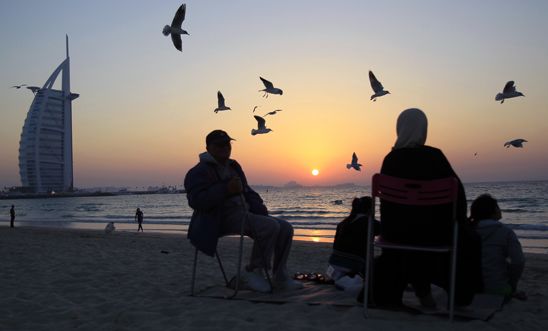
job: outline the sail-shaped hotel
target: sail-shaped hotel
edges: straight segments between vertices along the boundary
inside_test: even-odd
[[[79,95],[70,91],[70,66],[68,40],[68,35],[66,41],[66,58],[54,71],[42,87],[36,93],[24,123],[21,135],[19,151],[19,168],[22,185],[25,190],[37,193],[50,192],[69,192],[73,190],[72,116],[72,103]],[[60,75],[62,80],[60,90],[54,89],[54,83]]]

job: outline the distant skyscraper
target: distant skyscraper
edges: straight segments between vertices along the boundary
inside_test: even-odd
[[[73,190],[73,165],[72,142],[72,101],[80,95],[70,92],[70,66],[68,40],[68,35],[66,41],[66,58],[54,71],[41,89],[37,91],[29,110],[22,129],[19,151],[19,167],[22,186],[33,192],[67,192]],[[61,91],[53,89],[54,83],[62,71]]]

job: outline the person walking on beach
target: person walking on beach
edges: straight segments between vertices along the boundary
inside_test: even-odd
[[[286,290],[302,288],[302,284],[293,280],[288,274],[286,265],[293,239],[293,227],[289,222],[268,215],[268,210],[259,194],[249,186],[243,170],[238,162],[230,158],[232,148],[231,143],[232,139],[224,130],[215,130],[206,135],[206,152],[199,154],[199,163],[187,172],[184,181],[189,206],[194,209],[188,232],[188,238],[195,247],[209,256],[214,256],[217,248],[218,239],[221,235],[240,234],[242,222],[245,222],[244,234],[254,239],[251,258],[243,273],[241,278],[249,289],[260,292],[267,292],[271,290],[270,285],[264,277],[262,269],[270,269],[272,259],[273,287]]]
[[[137,208],[135,216],[135,221],[139,222],[138,223],[138,233],[140,229],[141,232],[144,232],[143,229],[142,225],[143,219],[144,218],[143,213],[140,209],[141,208]]]
[[[483,194],[474,200],[470,209],[470,219],[475,228],[476,232],[481,236],[482,242],[481,256],[482,258],[482,273],[485,293],[502,295],[509,299],[513,297],[523,300],[527,298],[525,293],[521,291],[517,291],[517,285],[525,266],[525,260],[521,245],[514,231],[499,221],[501,220],[502,214],[496,199],[488,194]]]
[[[10,223],[10,227],[13,228],[14,228],[15,215],[15,210],[14,205],[12,205],[10,211],[10,219],[11,219]]]

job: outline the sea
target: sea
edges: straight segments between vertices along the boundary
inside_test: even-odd
[[[114,222],[118,231],[136,231],[137,225],[134,219],[136,208],[140,208],[144,213],[144,231],[179,234],[185,239],[192,211],[188,205],[185,193],[172,193],[170,194],[126,194],[110,196],[76,197],[0,200],[0,226],[9,226],[9,209],[13,203],[16,210],[16,226],[32,226],[89,229],[103,229],[108,222]],[[271,215],[288,220],[293,224],[295,231],[295,239],[316,242],[332,242],[337,224],[349,214],[353,197],[370,195],[370,186],[341,185],[330,187],[273,187],[259,186],[254,188],[263,198]],[[484,193],[489,193],[497,199],[501,208],[503,217],[501,221],[514,230],[526,252],[548,254],[548,181],[522,181],[520,182],[493,182],[464,184],[469,207],[474,198]]]

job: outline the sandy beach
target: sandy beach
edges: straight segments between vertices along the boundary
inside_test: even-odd
[[[364,320],[360,306],[346,307],[300,303],[271,304],[188,296],[194,249],[184,235],[125,232],[116,231],[108,235],[101,231],[23,227],[11,229],[2,225],[0,232],[0,330],[251,330],[327,330],[351,328],[366,328],[370,330],[437,330],[448,327],[453,330],[545,330],[548,326],[546,275],[548,271],[548,255],[527,254],[527,264],[520,287],[528,294],[528,301],[511,301],[488,321],[472,320],[457,320],[451,325],[444,317],[372,310],[372,319]],[[295,241],[289,261],[290,272],[324,272],[332,244]],[[224,283],[214,259],[201,255],[198,287],[205,287]],[[232,274],[237,252],[236,238],[226,238],[220,244]]]

